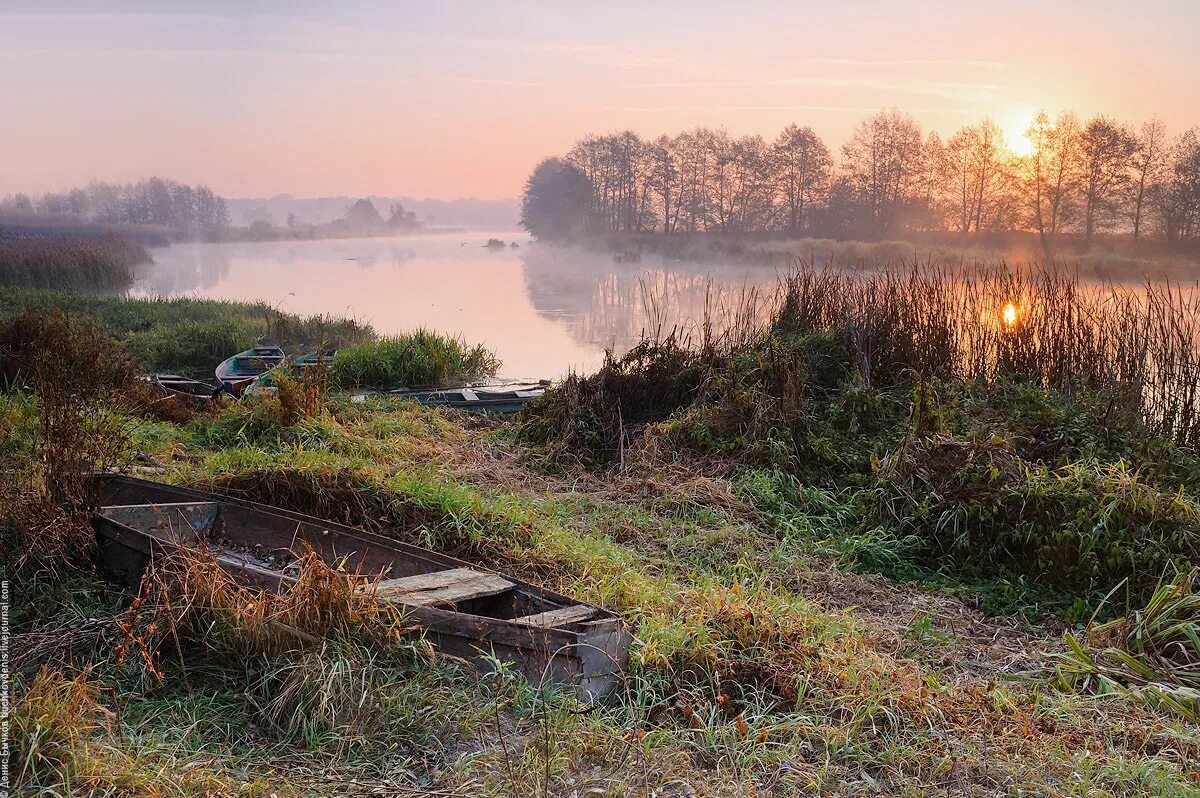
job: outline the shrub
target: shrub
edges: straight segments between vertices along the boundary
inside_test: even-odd
[[[1182,493],[1164,492],[1146,482],[1124,462],[1078,461],[1056,468],[1022,459],[1004,439],[965,440],[947,436],[912,441],[881,465],[877,501],[878,520],[924,543],[923,559],[935,568],[952,563],[970,572],[1016,576],[1031,583],[1084,596],[1095,595],[1126,579],[1135,595],[1146,596],[1169,569],[1200,560],[1200,505]]]

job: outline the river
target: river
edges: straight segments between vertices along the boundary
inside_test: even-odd
[[[461,232],[399,237],[279,242],[184,244],[152,250],[153,263],[141,267],[131,293],[137,296],[194,296],[230,300],[262,300],[286,312],[350,316],[369,323],[382,335],[425,327],[487,345],[503,360],[502,374],[509,377],[556,378],[573,369],[588,373],[601,364],[606,347],[626,352],[648,327],[680,325],[690,329],[704,313],[706,303],[736,302],[743,289],[775,285],[778,275],[776,267],[686,263],[649,255],[637,264],[614,262],[613,256],[531,243],[524,234]],[[488,249],[482,245],[491,237],[518,243],[518,248]]]

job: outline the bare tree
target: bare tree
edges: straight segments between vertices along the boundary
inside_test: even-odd
[[[861,205],[875,233],[889,230],[901,224],[905,207],[921,174],[923,159],[922,134],[920,128],[912,118],[893,109],[878,113],[859,125],[843,147],[843,168],[851,191]]]
[[[1007,157],[1007,150],[1000,127],[991,118],[977,124],[960,129],[947,143],[945,149],[945,167],[948,172],[949,203],[957,229],[964,234],[981,229],[984,219],[994,212],[994,201],[998,198],[1004,176],[1004,161]]]
[[[791,124],[781,132],[771,149],[774,183],[783,203],[786,229],[794,234],[799,233],[805,222],[805,212],[813,204],[824,199],[828,191],[832,159],[828,148],[809,126],[801,127]]]
[[[1129,183],[1129,164],[1135,148],[1135,139],[1123,126],[1103,116],[1097,116],[1089,121],[1080,138],[1084,209],[1084,240],[1090,242],[1098,226],[1114,216],[1120,201]]]
[[[1165,125],[1157,116],[1141,126],[1131,160],[1134,184],[1131,201],[1133,211],[1132,234],[1135,242],[1140,239],[1146,198],[1149,190],[1163,179],[1163,173],[1166,162],[1165,157],[1167,142]]]

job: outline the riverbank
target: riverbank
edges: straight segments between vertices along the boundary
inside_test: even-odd
[[[1199,794],[1200,714],[1181,692],[1097,688],[1061,633],[1070,629],[1092,651],[1081,626],[1122,574],[1144,595],[1165,560],[1195,561],[1200,473],[1188,436],[1114,397],[1120,357],[1074,350],[1083,328],[1066,331],[1036,357],[999,328],[987,345],[1022,359],[984,358],[981,372],[935,348],[943,333],[970,329],[970,318],[940,328],[937,302],[896,304],[869,329],[845,325],[869,297],[896,299],[903,282],[851,290],[797,275],[769,322],[686,349],[670,339],[653,340],[593,374],[568,380],[512,422],[464,416],[383,398],[357,403],[326,395],[284,416],[271,401],[234,403],[184,422],[154,420],[117,389],[2,395],[0,423],[6,431],[6,490],[37,491],[53,474],[42,412],[65,394],[81,397],[63,417],[101,418],[78,441],[107,440],[96,465],[134,468],[157,479],[235,493],[430,546],[621,612],[636,628],[628,679],[616,696],[590,709],[561,691],[536,689],[502,669],[480,674],[438,655],[413,636],[386,646],[342,636],[265,650],[246,624],[258,599],[248,594],[243,615],[158,604],[115,591],[87,569],[87,551],[23,547],[25,540],[70,540],[71,517],[11,511],[41,504],[6,499],[5,538],[13,574],[17,774],[30,783],[95,794],[329,795],[353,788],[503,796],[541,794],[778,795]],[[1098,348],[1140,328],[1115,316]],[[1041,384],[1049,372],[1078,379]],[[1101,614],[1124,612],[1120,599]]]
[[[1090,245],[1073,236],[1056,236],[1044,242],[1032,233],[978,233],[967,236],[946,232],[910,233],[900,238],[876,240],[843,240],[809,237],[790,237],[784,233],[730,234],[698,232],[670,234],[613,234],[580,238],[572,243],[587,251],[609,253],[619,262],[630,262],[630,253],[703,264],[741,264],[785,268],[797,258],[819,267],[872,270],[883,264],[937,263],[969,266],[1035,264],[1081,272],[1085,277],[1135,283],[1147,278],[1192,282],[1200,273],[1200,248],[1191,242],[1171,247],[1161,242],[1133,241],[1129,236],[1107,235],[1097,237]]]

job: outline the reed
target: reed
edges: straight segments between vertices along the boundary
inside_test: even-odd
[[[336,385],[343,388],[374,387],[380,388],[417,387],[435,387],[476,380],[494,375],[501,365],[496,356],[482,345],[468,345],[461,337],[448,336],[424,328],[412,333],[384,338],[380,340],[338,349],[330,375]]]
[[[121,288],[130,284],[134,277],[133,266],[150,261],[150,255],[141,244],[127,237],[110,234],[96,237],[54,236],[50,237],[0,238],[0,285],[39,289],[94,289]]]
[[[765,402],[797,402],[822,388],[828,368],[842,369],[838,378],[878,391],[910,386],[915,379],[945,383],[1025,383],[1071,395],[1082,390],[1109,396],[1113,417],[1133,414],[1150,434],[1190,446],[1200,442],[1200,291],[1166,281],[1129,287],[1084,282],[1078,274],[1031,265],[1023,268],[978,269],[936,262],[892,264],[877,271],[851,273],[796,260],[774,293],[745,292],[731,308],[712,301],[691,333],[679,327],[666,329],[651,320],[649,335],[625,357],[610,356],[595,376],[572,376],[535,408],[526,429],[539,441],[565,435],[604,460],[616,454],[624,426],[662,420],[692,402],[727,399],[735,386],[756,391]],[[816,336],[828,339],[823,353],[813,352]],[[589,427],[580,433],[577,419]]]

